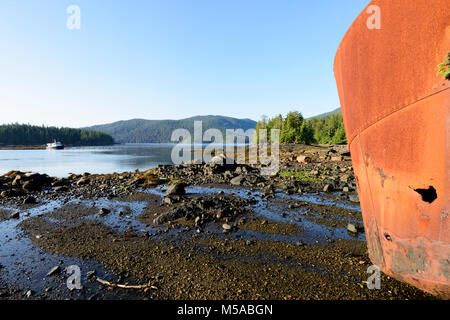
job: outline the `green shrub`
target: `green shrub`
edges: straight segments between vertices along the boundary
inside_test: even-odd
[[[443,63],[439,64],[438,67],[439,70],[437,75],[443,75],[444,79],[450,80],[450,53],[449,51]]]

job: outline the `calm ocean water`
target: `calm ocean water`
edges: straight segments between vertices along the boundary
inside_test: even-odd
[[[127,144],[123,145],[119,145],[100,147],[88,147],[68,148],[64,150],[0,150],[0,175],[12,170],[28,171],[41,173],[45,173],[51,176],[62,177],[69,175],[70,173],[81,174],[85,172],[94,173],[108,173],[128,171],[133,171],[137,168],[142,170],[153,168],[160,164],[172,164],[171,158],[171,154],[174,144]]]

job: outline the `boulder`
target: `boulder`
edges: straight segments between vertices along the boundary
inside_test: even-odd
[[[243,181],[244,177],[243,175],[238,175],[240,176],[237,176],[230,180],[230,183],[233,185],[241,185]]]
[[[23,204],[36,204],[37,202],[36,198],[32,197],[33,196],[28,196],[28,198],[27,196],[23,202]]]
[[[326,184],[323,189],[324,192],[332,192],[334,189],[333,185],[331,184]]]
[[[56,266],[52,268],[47,274],[47,276],[52,276],[57,274],[60,273],[61,269],[59,266]]]
[[[64,192],[70,191],[68,190],[70,189],[66,186],[59,186],[55,188],[54,191],[55,193]]]
[[[355,195],[350,195],[349,198],[350,201],[354,203],[360,203],[359,197]]]
[[[185,186],[187,186],[183,183],[176,183],[171,185],[170,185],[166,192],[166,193],[168,196],[173,195],[184,195],[185,193]]]
[[[109,214],[110,212],[110,210],[105,208],[101,208],[99,211],[99,215],[103,216]]]
[[[11,185],[14,186],[20,186],[22,177],[21,175],[16,175]]]
[[[358,233],[358,231],[355,225],[354,224],[350,224],[350,222],[347,226],[347,230],[352,233]]]
[[[18,212],[14,212],[10,214],[10,218],[15,219],[21,218],[20,217],[20,213]]]
[[[312,161],[311,157],[303,155],[298,155],[300,156],[297,156],[296,160],[298,161],[296,162],[303,163],[310,163]]]
[[[235,163],[234,159],[229,158],[222,154],[220,155],[214,156],[210,161],[211,164],[235,164]]]
[[[89,184],[90,180],[88,178],[84,177],[80,179],[75,183],[79,186],[82,185],[84,185]]]
[[[34,180],[30,180],[25,182],[24,182],[22,186],[22,189],[29,192],[36,191],[40,191],[42,188],[42,186],[38,181]]]

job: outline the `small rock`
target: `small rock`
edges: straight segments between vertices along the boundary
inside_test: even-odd
[[[244,176],[240,175],[236,177],[234,177],[234,178],[230,180],[230,183],[233,185],[241,185],[244,178]]]
[[[349,198],[350,201],[354,203],[359,203],[360,201],[359,202],[359,197],[355,195],[350,195]]]
[[[223,224],[222,227],[225,231],[227,231],[231,230],[232,226],[231,228],[231,225],[227,224]]]
[[[59,273],[61,270],[62,269],[58,266],[53,267],[48,273],[47,276],[52,276]]]
[[[177,183],[170,185],[171,186],[167,189],[166,193],[168,196],[171,195],[184,195],[185,193],[185,184],[183,183]]]
[[[164,203],[169,205],[173,204],[173,202],[172,198],[168,197],[164,197]]]
[[[350,224],[350,222],[347,226],[347,230],[352,233],[358,233],[356,226],[354,224]]]
[[[90,180],[88,178],[84,177],[80,179],[75,183],[79,186],[89,184]]]
[[[99,215],[104,216],[102,215],[106,215],[110,213],[110,210],[105,208],[101,208],[99,211]]]
[[[329,192],[333,191],[333,185],[329,184],[326,184],[323,189],[324,192]]]
[[[10,218],[15,219],[21,218],[20,217],[20,213],[18,212],[13,212],[12,214],[11,212]]]
[[[89,279],[95,276],[96,275],[96,271],[94,269],[93,271],[89,271],[87,272],[87,276]]]
[[[63,192],[67,192],[69,190],[67,186],[59,186],[55,188],[54,191],[56,193]]]
[[[23,202],[23,204],[36,204],[37,202],[36,198],[32,197],[33,196],[28,196]]]
[[[297,162],[302,163],[310,163],[311,161],[311,157],[306,156],[302,155],[301,155],[296,158]]]

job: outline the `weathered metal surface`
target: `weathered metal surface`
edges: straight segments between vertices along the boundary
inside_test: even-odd
[[[369,6],[378,5],[381,15],[381,29],[368,29],[367,22],[371,15],[365,10],[359,15],[345,36],[337,52],[334,69],[341,103],[344,121],[359,191],[370,256],[374,264],[379,265],[385,273],[427,291],[450,299],[450,82],[436,75],[437,67],[450,49],[450,13],[448,0],[373,0]]]

